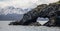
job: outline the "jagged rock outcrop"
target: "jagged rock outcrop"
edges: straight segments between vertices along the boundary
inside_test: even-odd
[[[60,4],[59,3],[57,4],[58,3],[55,3],[47,5],[50,6],[48,8],[50,9],[47,9],[51,11],[49,12],[50,11],[46,11],[50,13],[47,14],[47,16],[49,19],[49,21],[43,25],[46,26],[60,26],[60,19],[59,21],[60,17]],[[59,0],[59,2],[60,2],[60,1]]]
[[[25,14],[24,15],[22,19],[18,22],[13,22],[9,24],[12,25],[10,24],[14,25],[29,25],[31,23],[35,23],[40,14],[40,13],[42,10],[44,8],[48,5],[44,4],[41,4],[43,5],[40,5],[30,11]],[[40,24],[39,23],[39,25],[40,25]]]
[[[32,23],[33,25],[33,23],[37,24],[35,23],[38,17],[42,17],[45,18],[45,17],[49,18],[49,21],[43,25],[46,26],[53,26],[60,25],[59,21],[60,22],[58,19],[60,19],[59,15],[60,17],[60,4],[54,3],[52,3],[48,5],[44,4],[38,6],[25,14],[24,14],[23,18],[19,21],[17,22],[13,22],[9,24],[12,25],[10,24],[15,25],[30,25]]]

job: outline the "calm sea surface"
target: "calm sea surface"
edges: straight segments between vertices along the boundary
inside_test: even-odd
[[[10,27],[8,24],[13,21],[0,21],[0,31],[60,31],[60,27],[52,27],[40,26],[20,26],[22,25],[15,26],[11,25]],[[41,23],[42,23],[42,22],[41,21]]]

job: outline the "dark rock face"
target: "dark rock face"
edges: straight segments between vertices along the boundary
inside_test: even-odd
[[[43,5],[40,5],[30,11],[25,14],[24,15],[22,19],[18,22],[13,22],[9,24],[12,25],[18,25],[16,24],[23,25],[28,25],[33,22],[34,23],[35,23],[40,14],[40,13],[42,10],[44,8],[48,5],[44,4],[41,4]]]
[[[33,22],[28,25],[30,26],[40,26],[42,25],[38,22]]]
[[[38,25],[36,24],[40,25],[42,24],[36,23],[36,21],[38,17],[42,17],[45,18],[45,17],[49,18],[49,21],[43,25],[46,26],[59,26],[60,24],[60,20],[59,22],[60,18],[60,4],[52,3],[54,4],[48,4],[50,5],[43,4],[38,6],[25,14],[24,15],[22,19],[18,22],[13,22],[9,24],[12,25],[31,25],[31,23],[34,25]]]
[[[59,15],[60,17],[60,4],[50,4],[49,7],[49,9],[47,9],[51,11],[47,14],[47,16],[49,19],[49,21],[48,22],[43,25],[45,26],[59,26],[60,25],[60,21],[57,19],[60,19]],[[50,8],[51,8],[51,9],[50,10]]]

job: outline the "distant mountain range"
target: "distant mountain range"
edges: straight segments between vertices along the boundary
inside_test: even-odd
[[[19,14],[23,14],[31,10],[33,8],[28,8],[22,9],[24,8],[19,8],[11,6],[9,6],[2,8],[0,6],[0,16],[2,14],[6,14],[4,15],[9,14],[14,14],[12,13]]]
[[[9,6],[2,8],[0,6],[0,20],[20,20],[23,16],[24,13],[26,13],[31,10],[31,8],[27,8],[23,9],[24,8],[19,8],[11,6]]]
[[[21,14],[8,14],[6,15],[0,15],[0,20],[19,20],[23,18],[23,15]]]

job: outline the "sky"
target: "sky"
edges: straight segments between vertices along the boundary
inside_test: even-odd
[[[12,6],[24,8],[28,8],[31,7],[32,8],[36,6],[37,5],[43,4],[47,4],[52,3],[57,1],[59,0],[0,0],[0,7]]]
[[[38,5],[45,4],[47,4],[59,1],[60,0],[0,0],[0,7],[5,8],[8,6],[10,6],[22,8],[34,8]],[[3,14],[7,15],[8,14],[13,14],[14,13],[19,14],[24,14],[24,13],[20,11],[20,12],[17,10],[0,10],[0,15]],[[12,12],[12,13],[11,13],[11,12]]]

